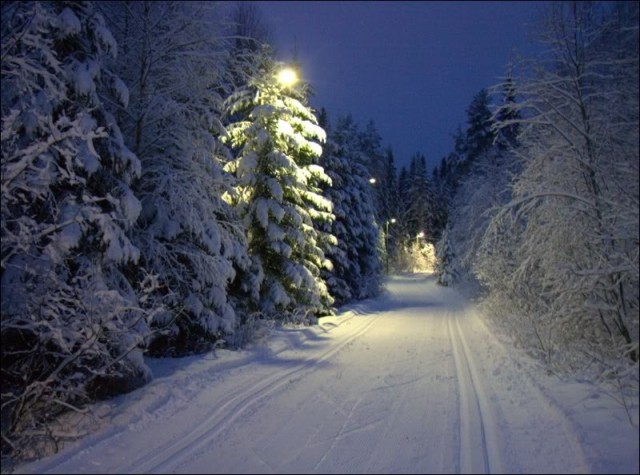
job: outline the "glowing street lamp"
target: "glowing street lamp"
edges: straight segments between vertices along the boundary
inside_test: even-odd
[[[388,234],[388,228],[389,224],[393,224],[396,223],[396,219],[394,218],[392,218],[386,222],[386,231]]]
[[[421,232],[417,234],[416,239],[416,245],[419,245],[419,239],[424,237],[425,235],[425,234],[422,230]]]
[[[389,224],[393,224],[397,222],[395,218],[391,218],[391,219],[386,221],[385,228],[385,243],[386,265],[386,272],[388,275],[389,271],[389,252],[388,245],[389,237],[388,239],[389,228]],[[374,180],[376,179],[371,178]]]
[[[289,67],[285,67],[278,72],[277,76],[277,80],[282,86],[286,87],[290,87],[297,83],[299,79],[297,72],[293,69]]]
[[[372,177],[369,180],[369,181],[373,186],[376,182],[376,178]]]

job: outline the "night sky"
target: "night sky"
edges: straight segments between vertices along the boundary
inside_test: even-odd
[[[341,2],[337,1],[254,1],[269,28],[280,60],[291,61],[295,47],[304,77],[316,92],[310,103],[316,109],[325,106],[333,123],[339,114],[351,113],[362,127],[372,118],[383,138],[383,145],[392,147],[398,167],[408,164],[410,157],[418,151],[424,153],[431,168],[454,147],[451,135],[459,124],[465,127],[466,109],[473,97],[481,88],[496,84],[505,73],[506,65],[515,52],[529,54],[535,50],[531,36],[532,26],[545,2],[458,2],[372,1]]]

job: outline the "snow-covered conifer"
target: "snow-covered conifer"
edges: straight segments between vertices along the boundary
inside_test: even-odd
[[[130,390],[147,380],[149,373],[140,355],[148,330],[135,293],[121,270],[138,262],[139,252],[127,236],[142,207],[128,185],[140,172],[140,161],[126,146],[114,117],[106,111],[99,93],[108,89],[117,89],[124,100],[127,92],[120,79],[104,66],[105,55],[116,55],[116,43],[101,15],[95,13],[90,2],[8,2],[2,4],[2,152],[1,301],[2,323],[2,443],[17,455],[29,445],[24,438],[37,445],[38,426],[62,412],[93,398]]]
[[[312,111],[295,97],[295,90],[278,83],[276,63],[264,61],[266,65],[251,82],[228,99],[226,109],[228,116],[242,118],[228,126],[228,142],[237,152],[237,158],[227,164],[226,169],[236,175],[237,182],[236,195],[232,200],[244,221],[251,256],[259,273],[259,292],[254,294],[258,311],[269,318],[306,320],[310,317],[328,313],[333,302],[319,269],[332,265],[321,249],[322,234],[318,222],[333,220],[332,203],[321,195],[320,185],[331,181],[317,161],[322,153],[320,142],[325,142],[325,134]]]
[[[495,115],[494,125],[499,122],[500,126],[496,132],[496,141],[500,150],[517,147],[520,128],[520,114],[517,104],[517,92],[514,78],[513,77],[513,66],[509,65],[506,78],[501,86],[503,95],[503,102]]]
[[[449,229],[447,226],[443,232],[441,237],[436,246],[436,256],[437,260],[436,267],[437,281],[440,285],[447,286],[451,285],[458,281],[459,277],[459,273],[456,266],[457,264],[455,257],[455,253],[452,242],[449,235]]]
[[[343,304],[353,300],[375,296],[380,292],[382,275],[381,255],[379,247],[379,229],[376,219],[374,191],[369,182],[370,175],[363,162],[364,158],[357,143],[358,129],[352,118],[348,116],[338,119],[335,129],[329,128],[329,135],[321,161],[323,167],[331,179],[332,185],[326,188],[324,194],[334,205],[335,220],[331,225],[331,233],[337,238],[337,243],[330,248],[328,256],[333,264],[333,268],[325,272],[330,291],[335,298],[337,304]]]
[[[155,331],[148,350],[155,355],[178,355],[210,349],[216,341],[234,332],[238,323],[236,312],[227,292],[238,267],[248,267],[246,243],[239,221],[229,204],[222,199],[223,194],[231,191],[231,176],[222,170],[223,163],[230,158],[228,150],[215,138],[223,133],[219,111],[222,100],[217,91],[223,77],[221,45],[213,21],[216,5],[199,2],[111,2],[101,5],[121,44],[125,45],[117,63],[122,77],[131,87],[129,107],[121,110],[123,135],[140,159],[143,171],[135,189],[143,205],[133,238],[141,253],[141,269],[157,276],[159,287],[144,303],[151,308],[160,308],[150,323]]]
[[[408,179],[408,187],[403,205],[405,212],[405,218],[407,223],[408,239],[413,239],[418,234],[422,232],[428,233],[427,238],[432,241],[435,239],[431,232],[432,224],[436,221],[435,212],[435,196],[433,188],[428,176],[426,165],[426,159],[423,154],[419,153],[412,158],[410,165]]]

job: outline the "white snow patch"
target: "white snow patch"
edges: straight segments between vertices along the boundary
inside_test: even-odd
[[[127,188],[123,194],[120,198],[120,206],[126,221],[129,226],[133,225],[139,216],[142,209],[142,205],[140,201],[136,198],[131,189]]]
[[[57,26],[61,33],[63,38],[64,37],[77,34],[81,32],[81,25],[80,21],[73,11],[67,7],[58,15],[57,22]]]

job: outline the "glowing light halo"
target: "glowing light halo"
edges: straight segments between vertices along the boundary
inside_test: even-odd
[[[285,67],[278,72],[277,77],[278,82],[282,85],[286,87],[290,87],[297,83],[299,79],[297,72],[293,69],[289,67]]]

